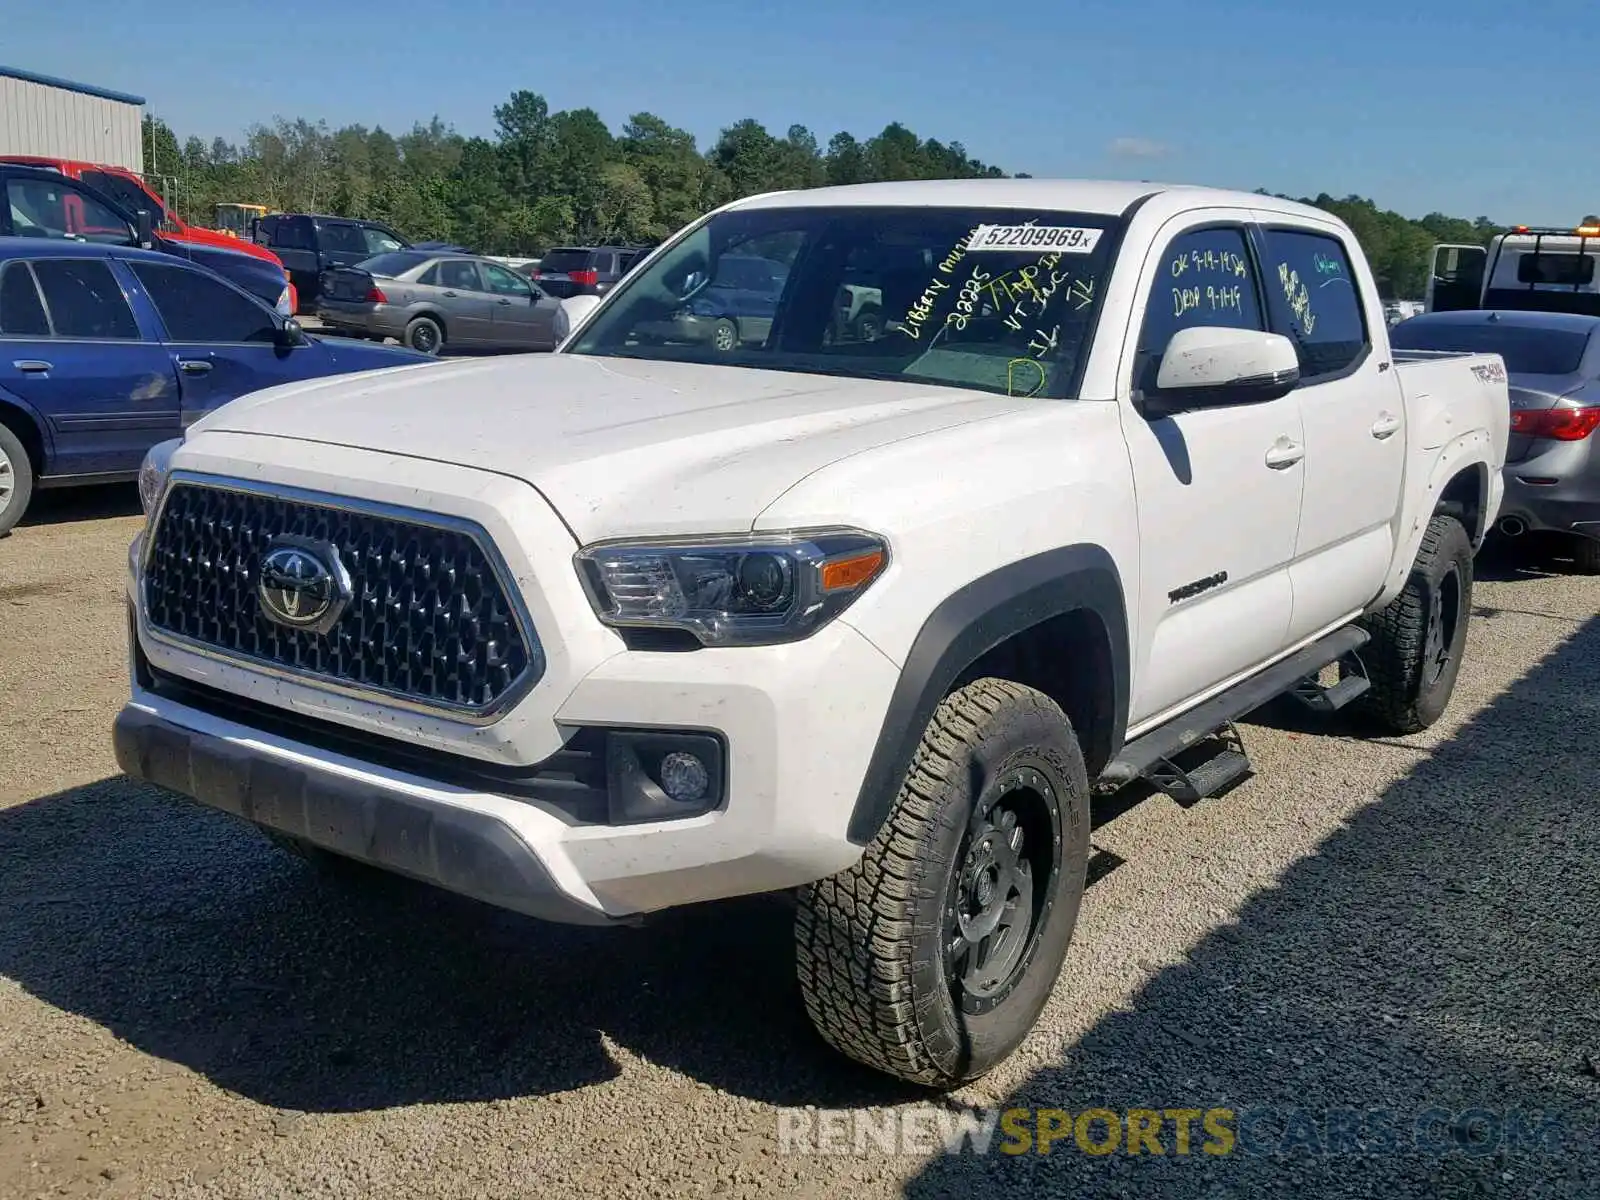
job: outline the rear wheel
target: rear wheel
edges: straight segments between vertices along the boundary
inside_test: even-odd
[[[910,1082],[947,1090],[985,1074],[1012,1053],[1031,1031],[1055,983],[1075,926],[1085,882],[1089,822],[1087,770],[1074,732],[1064,713],[1044,694],[1009,681],[985,677],[946,697],[931,719],[889,818],[856,867],[803,889],[796,915],[797,972],[808,1014],[824,1039],[848,1057]]]
[[[738,347],[740,340],[738,325],[728,317],[719,320],[712,330],[711,341],[712,345],[719,353],[730,353]]]
[[[426,316],[419,316],[408,323],[402,339],[404,345],[421,353],[436,356],[442,349],[445,343],[444,329],[436,319]]]
[[[20,520],[30,504],[34,478],[31,461],[24,446],[14,432],[0,423],[0,537],[9,532]]]
[[[1426,530],[1413,569],[1401,593],[1386,608],[1362,620],[1372,639],[1361,655],[1371,682],[1371,688],[1357,703],[1391,732],[1406,734],[1425,730],[1440,718],[1452,695],[1463,656],[1470,613],[1473,576],[1473,549],[1465,528],[1454,516],[1435,515]]]
[[[1600,574],[1600,540],[1579,536],[1573,539],[1571,550],[1575,566],[1578,572],[1590,575]]]

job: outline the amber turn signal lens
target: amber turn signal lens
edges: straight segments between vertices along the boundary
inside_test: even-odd
[[[881,567],[886,557],[882,550],[873,551],[823,564],[821,571],[821,589],[827,593],[855,588],[869,581]]]

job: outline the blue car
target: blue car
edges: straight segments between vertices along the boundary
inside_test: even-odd
[[[434,365],[436,360],[403,348],[307,334],[299,325],[212,271],[162,253],[111,245],[0,236],[0,536],[20,520],[36,488],[133,480],[149,447],[176,436],[200,416],[242,395],[295,380],[405,365]]]

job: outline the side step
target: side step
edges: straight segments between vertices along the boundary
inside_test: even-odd
[[[1323,668],[1362,648],[1370,640],[1366,630],[1347,625],[1128,743],[1100,774],[1098,785],[1116,787],[1144,777],[1166,792],[1162,779],[1174,779],[1174,772],[1188,777],[1187,793],[1198,783],[1210,786],[1215,779],[1227,787],[1249,771],[1249,763],[1234,731],[1231,740],[1237,744],[1187,773],[1172,764],[1177,755],[1230,726],[1232,722],[1284,693],[1296,690],[1303,680],[1313,679]],[[1348,684],[1359,684],[1341,693],[1340,707],[1365,689],[1366,679],[1352,677],[1327,690],[1337,692]],[[1231,754],[1244,761],[1242,767],[1227,756]],[[1200,792],[1198,798],[1217,792]]]
[[[1301,680],[1291,691],[1295,698],[1314,711],[1325,714],[1337,712],[1370,690],[1371,684],[1358,655],[1353,652],[1339,661],[1349,663],[1354,672],[1325,687],[1314,675]]]
[[[1231,723],[1213,739],[1211,748],[1199,743],[1172,759],[1160,759],[1145,771],[1144,778],[1179,804],[1187,807],[1207,798],[1221,795],[1253,774],[1253,767],[1236,728]],[[1200,757],[1208,747],[1211,751],[1208,757]]]

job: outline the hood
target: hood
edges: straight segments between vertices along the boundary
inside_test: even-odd
[[[559,354],[439,362],[427,369],[311,381],[268,389],[225,406],[192,427],[192,436],[215,430],[310,440],[468,466],[519,478],[540,490],[583,543],[615,537],[747,531],[765,508],[803,477],[842,458],[904,439],[1017,410],[1040,403],[953,388],[682,363],[638,361]]]
[[[382,344],[365,339],[325,335],[310,332],[309,337],[325,348],[335,366],[342,372],[374,369],[411,364],[438,363],[438,359],[402,346]]]

